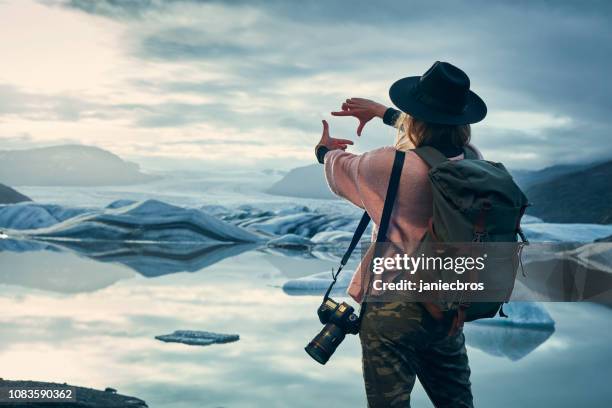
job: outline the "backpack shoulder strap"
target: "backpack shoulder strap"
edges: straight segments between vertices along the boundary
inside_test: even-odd
[[[432,168],[448,160],[448,158],[439,151],[433,147],[429,146],[421,146],[412,150],[431,168]]]
[[[401,151],[396,150],[390,178],[387,191],[376,241],[378,243],[385,242],[391,215],[399,186],[400,179],[405,157],[405,153]],[[336,272],[332,272],[332,281],[325,294],[324,299],[328,298],[337,280],[339,274],[347,263],[352,253],[359,242],[370,221],[370,216],[365,211],[353,236],[350,244],[344,255]],[[364,309],[361,309],[360,316]]]
[[[391,216],[399,185],[402,170],[405,158],[405,152],[396,150],[390,178],[385,199],[382,215],[377,234],[377,243],[384,242],[387,240],[387,233]]]

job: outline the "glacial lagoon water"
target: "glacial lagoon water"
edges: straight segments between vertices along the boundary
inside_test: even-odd
[[[142,274],[161,260],[130,245],[128,255],[107,258],[54,245],[40,245],[0,251],[0,376],[9,379],[27,379],[63,382],[97,388],[114,387],[121,393],[142,397],[151,407],[312,407],[316,406],[365,407],[357,337],[349,336],[324,368],[307,357],[302,348],[320,328],[315,312],[321,297],[313,294],[290,295],[281,288],[286,281],[326,271],[335,265],[334,258],[276,251],[258,246],[226,251],[212,261],[187,262],[180,258],[165,261],[163,274]],[[611,309],[593,304],[548,303],[543,305],[556,323],[554,332],[524,332],[520,328],[468,326],[466,332],[476,407],[608,407],[612,405],[612,354]],[[20,188],[38,201],[73,206],[102,207],[119,198],[140,199],[152,197],[146,191],[163,191],[153,198],[181,205],[199,207],[212,204],[230,206],[248,202],[275,209],[296,205],[296,200],[268,196],[258,192],[256,183],[237,184],[228,189],[227,185],[193,181],[193,186],[164,190],[147,188],[91,189]],[[202,347],[160,342],[153,337],[181,329],[240,334],[239,342]],[[414,407],[431,407],[420,385],[416,385],[413,402]],[[302,199],[299,205],[339,208],[340,203]],[[141,261],[135,268],[134,256]]]

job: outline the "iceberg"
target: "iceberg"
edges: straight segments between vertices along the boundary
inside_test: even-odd
[[[222,334],[205,331],[178,330],[170,334],[155,336],[155,339],[165,342],[175,342],[190,345],[209,346],[207,345],[234,342],[239,340],[239,335],[235,334]]]
[[[479,319],[471,324],[482,325],[507,326],[537,329],[554,329],[555,323],[549,313],[540,303],[532,302],[510,302],[503,305],[503,311],[509,317],[502,317],[497,314],[494,318],[484,319]]]
[[[81,208],[67,208],[57,205],[43,204],[27,202],[10,205],[0,205],[0,228],[20,230],[45,228],[92,210]]]
[[[349,244],[354,234],[353,232],[338,230],[334,231],[325,231],[319,232],[312,237],[311,241],[316,244],[333,245]]]
[[[280,248],[298,250],[308,250],[313,246],[313,242],[310,240],[301,236],[293,234],[288,234],[268,241],[267,246],[274,248]]]
[[[323,295],[332,281],[331,270],[318,273],[304,277],[290,280],[284,283],[282,287],[283,290],[286,294],[294,296],[311,295]],[[353,272],[351,268],[347,267],[340,274],[332,292],[335,294],[344,294],[352,278]]]
[[[279,253],[276,251],[267,250],[265,250],[264,258],[283,276],[289,279],[294,279],[309,276],[316,272],[329,271],[338,264],[338,260],[330,260],[318,257],[309,256],[309,254],[303,254],[295,253],[291,254]]]
[[[266,211],[244,206],[233,214],[221,218],[241,227],[270,236],[278,236],[292,234],[310,238],[321,232],[332,232],[343,231],[352,233],[357,226],[359,219],[359,212],[354,209],[345,212],[341,212],[325,209],[313,210],[304,206],[297,206],[284,208],[273,211]]]
[[[247,243],[262,242],[261,237],[244,229],[218,219],[200,210],[179,207],[155,200],[149,200],[113,209],[106,209],[96,212],[87,212],[47,227],[20,231],[23,235],[38,239],[61,239],[92,240],[162,242],[210,242]]]

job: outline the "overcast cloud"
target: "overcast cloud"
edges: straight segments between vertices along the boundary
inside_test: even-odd
[[[489,117],[473,127],[474,141],[490,159],[502,161],[514,168],[536,168],[558,163],[596,160],[612,156],[609,115],[612,107],[612,83],[609,79],[612,55],[612,2],[534,2],[454,1],[414,3],[403,1],[290,1],[100,0],[0,1],[0,45],[6,55],[0,68],[0,142],[7,146],[29,147],[73,140],[102,147],[131,159],[146,158],[147,164],[157,157],[163,165],[179,167],[185,163],[214,167],[269,167],[288,168],[312,162],[312,148],[320,133],[320,122],[348,96],[365,96],[389,104],[387,89],[399,77],[422,74],[435,60],[446,60],[463,68],[471,77],[473,88],[489,105]],[[394,130],[378,124],[369,126],[354,148],[357,153],[393,142]],[[355,138],[353,120],[335,117],[331,122],[332,135]]]

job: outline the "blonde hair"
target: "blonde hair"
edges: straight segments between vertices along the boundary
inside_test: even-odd
[[[471,135],[471,129],[470,125],[443,125],[427,123],[423,121],[416,119],[407,114],[402,112],[396,121],[395,126],[398,130],[395,144],[395,148],[401,151],[406,151],[424,145],[431,145],[450,144],[456,147],[462,147],[469,143]]]

